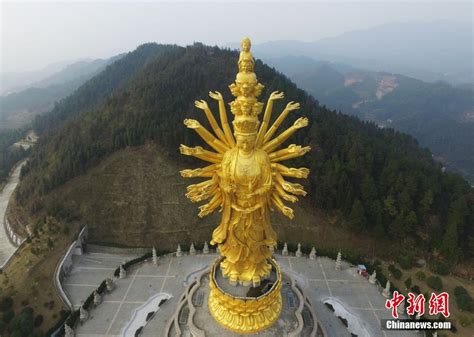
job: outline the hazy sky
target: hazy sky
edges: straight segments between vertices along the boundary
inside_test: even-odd
[[[472,2],[422,1],[382,1],[372,2],[332,0],[299,2],[241,1],[237,3],[228,1],[210,2],[187,1],[159,2],[55,2],[1,2],[1,66],[0,71],[21,71],[39,69],[53,62],[83,58],[103,58],[134,49],[139,44],[151,41],[184,45],[199,41],[209,44],[218,45],[239,41],[244,36],[250,36],[254,44],[274,40],[295,39],[305,41],[313,41],[326,37],[335,36],[347,31],[368,28],[389,22],[430,21],[442,20],[472,22]]]

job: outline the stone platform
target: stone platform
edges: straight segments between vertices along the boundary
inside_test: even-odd
[[[235,335],[219,325],[210,314],[207,304],[209,293],[209,274],[206,270],[190,286],[181,298],[172,319],[167,325],[165,333],[165,337],[184,336],[228,336]],[[283,304],[281,316],[274,325],[265,331],[258,333],[258,336],[266,337],[301,336],[323,336],[321,330],[317,335],[318,327],[316,318],[310,302],[305,300],[304,296],[295,283],[289,276],[284,274],[282,290]],[[239,286],[232,290],[238,291]],[[240,287],[245,290],[246,287]]]
[[[183,327],[181,336],[190,336],[188,325],[191,309],[187,304],[189,299],[196,310],[194,317],[195,327],[206,332],[205,336],[238,336],[217,326],[206,310],[208,290],[206,274],[209,267],[218,256],[214,253],[206,255],[199,254],[179,257],[171,255],[160,257],[157,267],[150,261],[138,265],[129,270],[125,279],[115,279],[115,290],[103,297],[102,303],[89,312],[89,319],[74,329],[76,337],[123,336],[135,336],[126,328],[135,325],[130,323],[137,318],[137,312],[144,308],[149,312],[156,311],[143,327],[139,336],[150,337],[167,336],[167,329],[172,327],[172,322],[177,316],[178,326]],[[363,277],[357,274],[357,268],[343,261],[341,271],[335,270],[335,261],[325,257],[317,257],[314,261],[307,257],[285,256],[274,254],[284,276],[284,286],[282,290],[283,306],[286,310],[274,326],[272,332],[255,334],[255,336],[287,336],[298,319],[296,313],[301,303],[297,292],[291,288],[291,280],[304,296],[304,301],[309,303],[313,310],[318,324],[318,334],[327,336],[350,337],[351,333],[360,336],[389,336],[412,337],[423,335],[412,331],[385,331],[380,329],[380,319],[391,318],[390,312],[384,307],[385,299],[381,294],[381,288],[371,284]],[[73,257],[72,271],[63,282],[64,289],[76,308],[81,304],[103,279],[112,277],[114,269],[124,260],[129,260],[134,256],[105,252],[96,252]],[[348,327],[323,303],[330,303],[336,301],[345,309]],[[301,314],[305,324],[301,336],[310,336],[311,317],[308,313],[309,307],[305,305]],[[155,304],[156,296],[169,299],[159,306]],[[197,287],[189,287],[201,276],[201,284]],[[188,289],[195,289],[191,297]],[[186,303],[180,304],[185,297]]]

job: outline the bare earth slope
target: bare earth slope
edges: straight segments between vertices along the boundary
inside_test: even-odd
[[[178,243],[202,243],[210,239],[211,233],[220,217],[219,213],[203,219],[198,218],[197,204],[193,204],[185,197],[186,187],[190,182],[179,175],[179,171],[189,165],[172,160],[161,152],[159,146],[150,143],[144,146],[128,148],[115,152],[85,174],[75,178],[56,190],[49,196],[50,200],[64,200],[68,208],[79,212],[83,223],[88,223],[90,230],[90,238],[96,243],[130,246],[150,247],[154,245],[162,249],[175,250]],[[341,223],[333,224],[330,218],[322,211],[310,206],[311,197],[302,198],[301,205],[295,207],[296,217],[291,221],[281,216],[276,212],[272,212],[272,223],[280,237],[289,242],[297,242],[316,244],[320,247],[332,248],[337,247],[358,251],[364,254],[371,255],[377,244],[363,234],[347,235],[347,228],[341,227]]]

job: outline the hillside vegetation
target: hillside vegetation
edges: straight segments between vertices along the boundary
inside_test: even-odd
[[[472,138],[474,134],[474,90],[467,88],[457,88],[443,82],[429,83],[405,76],[383,72],[373,72],[354,68],[345,65],[325,62],[317,62],[308,58],[287,56],[287,57],[269,60],[276,68],[280,69],[292,79],[298,86],[307,91],[330,109],[335,109],[344,113],[354,115],[364,120],[371,121],[382,127],[388,127],[413,135],[423,147],[428,147],[441,163],[450,170],[461,173],[469,182],[474,183],[474,153],[472,149]]]
[[[207,97],[208,90],[220,90],[230,102],[228,86],[234,79],[238,56],[236,52],[196,44],[187,48],[146,44],[112,64],[103,72],[85,84],[48,114],[38,119],[35,124],[40,140],[22,174],[22,179],[16,194],[17,204],[34,219],[48,214],[59,218],[63,224],[87,220],[92,228],[93,240],[107,243],[150,246],[158,240],[170,248],[178,240],[205,238],[196,234],[201,228],[208,232],[215,222],[211,219],[199,220],[191,210],[196,205],[176,206],[176,195],[185,193],[176,171],[185,166],[202,164],[182,157],[178,152],[179,144],[193,145],[197,143],[192,133],[186,131],[182,119],[191,117],[204,121],[203,115],[193,108],[194,100]],[[260,82],[266,85],[264,100],[274,90],[284,91],[286,100],[275,106],[274,111],[281,111],[288,100],[299,101],[303,108],[290,117],[287,125],[303,114],[311,119],[310,126],[292,142],[312,145],[312,153],[294,164],[308,166],[312,170],[307,186],[309,195],[305,203],[306,212],[323,212],[338,215],[337,227],[344,219],[354,233],[370,233],[414,248],[413,252],[432,252],[439,249],[450,262],[472,257],[474,250],[474,196],[469,184],[458,175],[441,172],[441,167],[432,160],[430,152],[419,147],[415,139],[390,129],[381,130],[376,126],[325,108],[281,74],[257,60],[255,69]],[[139,160],[132,156],[126,163],[122,161],[126,152],[142,148],[146,143],[156,148],[162,159],[157,158],[152,151]],[[306,217],[305,227],[317,226],[324,217]],[[282,223],[280,240],[287,240],[286,225]],[[312,242],[310,234],[305,240]]]

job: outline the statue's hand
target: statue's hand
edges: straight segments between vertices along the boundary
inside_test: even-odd
[[[201,146],[191,147],[181,144],[180,149],[180,153],[184,155],[191,155],[198,154],[202,154],[204,150]],[[190,171],[192,171],[191,169]]]
[[[186,119],[185,118],[184,123],[187,127],[192,129],[196,129],[202,126],[200,124],[197,120],[191,119]]]
[[[210,97],[218,101],[223,101],[223,97],[221,93],[217,91],[212,92],[211,90],[209,93],[209,95]]]
[[[311,149],[311,147],[309,146],[304,146],[306,147],[301,147],[299,150],[301,155],[308,153]]]
[[[202,218],[211,213],[211,211],[208,205],[207,204],[199,207],[200,213],[199,211],[198,217]]]
[[[283,206],[282,211],[284,215],[291,219],[295,218],[294,217],[294,214],[293,209],[290,208],[286,206]]]
[[[305,117],[301,117],[295,121],[293,125],[298,129],[302,128],[307,126],[309,122],[308,118]]]
[[[284,98],[284,94],[283,92],[275,91],[271,93],[269,99],[270,100],[272,101]]]
[[[189,147],[183,144],[181,144],[179,149],[181,154],[186,155],[192,155],[192,148]]]
[[[265,189],[259,188],[257,189],[253,192],[248,195],[251,197],[258,197],[262,195],[267,191],[263,190]]]
[[[300,109],[300,104],[296,102],[296,103],[292,101],[288,103],[285,109],[285,110],[290,111],[296,110]]]
[[[206,101],[202,100],[196,100],[195,102],[195,106],[200,109],[203,110],[208,110],[209,108],[209,107]]]
[[[299,152],[301,150],[301,146],[299,145],[294,144],[290,144],[287,149],[288,153],[292,153]]]
[[[191,177],[195,177],[201,174],[202,173],[202,169],[200,168],[196,168],[198,169],[185,169],[181,171],[180,172],[181,176],[187,178]]]
[[[288,194],[284,196],[284,200],[294,203],[298,201],[298,198],[295,196],[293,196]]]
[[[309,174],[309,169],[305,168],[298,168],[300,169],[294,168],[290,168],[289,171],[293,174],[294,174],[296,178],[307,178]]]

